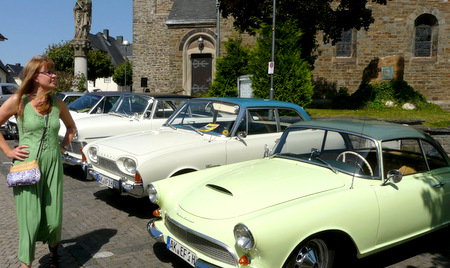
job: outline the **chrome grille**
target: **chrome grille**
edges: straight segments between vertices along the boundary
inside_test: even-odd
[[[81,150],[86,144],[86,142],[71,142],[71,143],[68,148],[68,151],[73,152],[77,154],[81,154]]]
[[[185,227],[169,217],[170,216],[165,216],[165,224],[169,231],[178,239],[187,245],[212,258],[221,262],[231,265],[237,266],[238,261],[236,256],[229,247],[209,237],[203,236],[196,232]]]
[[[98,157],[98,163],[93,163],[93,165],[103,170],[104,170],[108,171],[117,175],[120,175],[121,173],[116,164],[114,161],[102,157]]]

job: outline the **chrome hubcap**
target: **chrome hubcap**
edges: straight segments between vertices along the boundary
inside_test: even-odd
[[[300,249],[296,257],[294,267],[297,268],[320,268],[327,267],[328,261],[328,249],[324,241],[320,239],[314,239],[309,241],[305,246]]]

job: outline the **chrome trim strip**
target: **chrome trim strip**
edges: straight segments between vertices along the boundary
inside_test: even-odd
[[[219,246],[228,251],[228,252],[233,259],[233,262],[234,260],[234,266],[239,267],[239,261],[237,256],[233,250],[227,245],[224,243],[210,237],[202,234],[196,231],[186,227],[178,222],[174,220],[169,216],[166,213],[164,223],[166,227],[171,233],[175,235],[172,229],[168,224],[169,221],[185,232],[192,234],[210,242],[211,243]],[[215,260],[223,262],[223,259],[220,259],[215,256],[213,256],[204,251],[200,250],[194,246],[192,246],[194,245],[185,239],[186,238],[176,236],[176,238],[185,243],[190,247],[194,248],[198,251],[205,255],[206,255]],[[233,265],[233,264],[229,263],[226,263],[232,265]]]

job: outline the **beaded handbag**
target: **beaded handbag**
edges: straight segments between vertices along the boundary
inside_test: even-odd
[[[25,163],[21,163],[16,165],[12,165],[10,169],[10,173],[8,173],[7,178],[7,185],[10,187],[15,187],[22,186],[31,185],[35,184],[40,181],[41,174],[37,159],[38,159],[40,155],[41,150],[44,137],[47,130],[48,120],[48,113],[46,116],[46,123],[40,143],[36,158],[36,159]]]

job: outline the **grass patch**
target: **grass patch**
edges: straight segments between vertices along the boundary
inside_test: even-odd
[[[426,121],[422,124],[427,127],[450,127],[450,111],[446,111],[439,109],[415,110],[404,110],[400,108],[385,108],[381,110],[377,109],[361,110],[354,110],[332,109],[313,109],[305,108],[309,115],[315,117],[319,117],[323,116],[332,117],[337,116],[351,117],[355,116],[359,117],[382,118],[409,119],[423,119]]]

